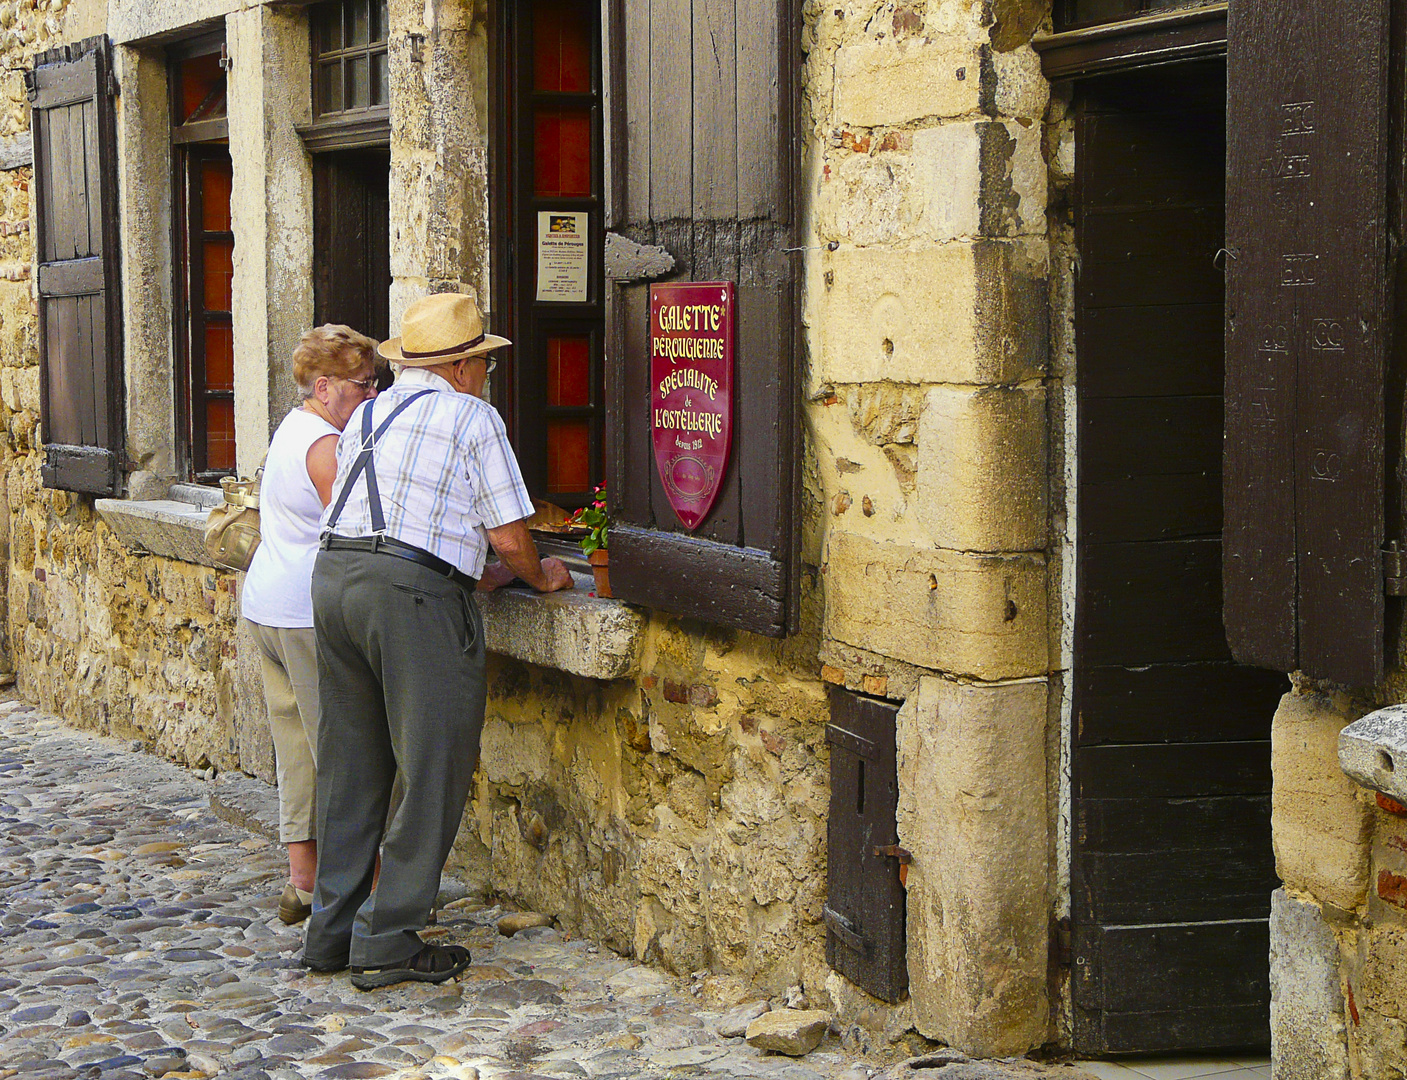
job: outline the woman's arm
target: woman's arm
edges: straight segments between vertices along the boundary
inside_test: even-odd
[[[332,495],[332,488],[337,472],[337,463],[336,450],[338,442],[338,435],[328,434],[318,439],[310,446],[306,456],[306,465],[309,477],[312,481],[324,507],[330,503]]]

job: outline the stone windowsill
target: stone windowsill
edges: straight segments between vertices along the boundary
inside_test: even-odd
[[[130,501],[118,499],[98,499],[95,503],[96,512],[128,549],[213,567],[204,550],[204,528],[209,508],[187,500],[170,499],[145,501]]]
[[[595,597],[591,576],[574,574],[575,589],[545,595],[524,589],[505,589],[477,595],[485,623],[489,650],[530,663],[596,679],[612,679],[632,676],[638,668],[646,617],[642,611],[616,600]]]
[[[605,680],[628,677],[637,670],[646,618],[642,611],[615,600],[595,597],[591,577],[577,574],[573,591],[546,595],[515,588],[477,596],[485,621],[489,651],[584,677]],[[96,511],[128,549],[212,567],[202,544],[209,501],[195,485],[175,485],[171,493],[179,498],[152,501],[96,500]],[[194,497],[201,497],[208,505],[197,505]]]

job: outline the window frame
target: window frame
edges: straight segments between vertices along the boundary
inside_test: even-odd
[[[1052,13],[1052,22],[1056,33],[1116,24],[1134,20],[1169,16],[1206,6],[1206,0],[1140,0],[1140,10],[1126,12],[1120,15],[1079,19],[1076,13],[1082,0],[1055,0]]]
[[[190,125],[177,125],[179,88],[178,66],[181,61],[217,53],[225,57],[226,36],[223,30],[201,34],[166,47],[171,149],[173,315],[173,343],[177,414],[177,464],[181,473],[197,482],[214,483],[237,469],[210,469],[208,462],[208,427],[203,405],[213,394],[205,385],[205,335],[195,333],[196,301],[203,296],[204,274],[203,261],[192,256],[196,233],[205,241],[200,193],[192,188],[199,183],[199,162],[222,152],[229,157],[227,117],[194,122]],[[234,390],[213,392],[215,398],[234,400]],[[205,309],[200,306],[202,331],[205,324]],[[197,380],[202,388],[197,395]]]
[[[345,17],[348,2],[356,3],[361,0],[323,0],[308,7],[309,57],[311,84],[311,123],[296,127],[310,152],[389,147],[390,138],[390,68],[389,21],[384,27],[386,37],[360,45],[325,51],[321,49],[321,19],[335,6]],[[377,55],[386,55],[386,103],[323,112],[321,70],[332,63],[342,65],[344,103],[346,99],[346,60],[364,56],[368,58],[368,71]],[[385,4],[385,0],[364,0],[372,7]]]
[[[589,419],[590,487],[605,482],[609,471],[608,367],[610,283],[605,280],[604,248],[612,188],[606,181],[612,155],[606,141],[608,93],[605,61],[607,25],[595,3],[591,91],[537,91],[534,86],[530,12],[527,5],[500,5],[490,25],[490,208],[490,326],[514,342],[499,352],[499,368],[490,384],[490,400],[502,414],[531,495],[570,510],[589,504],[592,492],[549,492],[547,487],[548,423],[555,417]],[[591,196],[537,196],[532,171],[534,99],[557,101],[565,108],[581,108],[591,113]],[[522,294],[532,280],[536,245],[536,214],[545,201],[554,209],[589,214],[587,302],[578,303],[539,302]],[[545,391],[535,391],[529,381],[536,372],[546,386],[547,344],[553,330],[590,338],[589,406],[548,406]]]
[[[1226,55],[1227,49],[1227,0],[1215,0],[1194,6],[1155,10],[1116,21],[1075,26],[1058,26],[1057,32],[1037,34],[1031,43],[1041,57],[1043,76],[1052,81],[1118,72],[1164,64]]]

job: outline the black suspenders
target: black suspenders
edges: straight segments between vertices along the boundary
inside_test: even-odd
[[[362,434],[362,448],[349,473],[324,531],[329,532],[334,528],[347,501],[354,484],[360,474],[365,470],[373,533],[383,533],[386,527],[374,468],[373,455],[376,443],[399,414],[415,401],[437,391],[428,388],[419,391],[397,405],[388,417],[372,432],[372,406],[369,401],[363,411]]]

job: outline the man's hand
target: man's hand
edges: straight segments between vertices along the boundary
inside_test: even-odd
[[[561,560],[554,558],[540,559],[535,545],[523,519],[509,524],[486,530],[490,543],[509,573],[498,585],[504,584],[514,576],[520,577],[537,591],[546,593],[574,587],[573,579]]]
[[[516,578],[516,574],[503,563],[489,563],[485,565],[476,590],[488,592],[504,586]]]
[[[541,567],[543,574],[547,579],[550,587],[544,591],[555,591],[574,588],[574,581],[565,564],[559,558],[549,557],[541,560]]]

